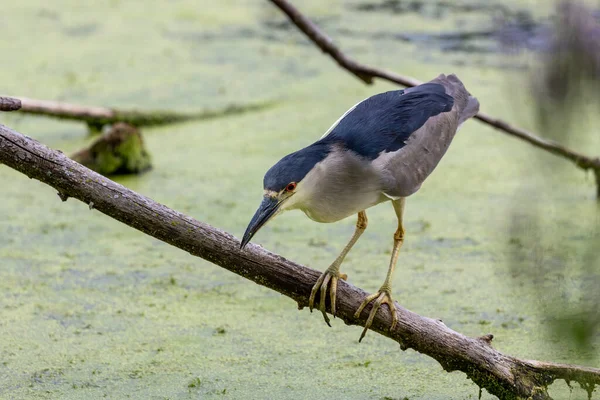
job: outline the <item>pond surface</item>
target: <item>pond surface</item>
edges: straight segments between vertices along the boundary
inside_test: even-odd
[[[334,321],[332,329],[325,327],[320,314],[297,310],[293,301],[120,224],[74,200],[62,203],[52,188],[0,166],[0,398],[99,398],[186,399],[191,398],[476,399],[480,390],[461,373],[445,373],[438,363],[413,351],[402,352],[396,343],[371,332],[359,345],[360,328]],[[40,1],[25,0],[3,4],[0,79],[2,93],[94,105],[187,110],[273,100],[277,106],[259,112],[143,130],[146,143],[153,157],[154,169],[139,177],[121,177],[117,181],[166,205],[241,237],[260,199],[263,173],[280,157],[314,141],[350,106],[373,94],[397,87],[383,82],[367,87],[311,46],[267,1],[98,1],[93,4],[72,0]],[[474,337],[493,332],[497,349],[518,357],[599,366],[599,329],[589,329],[583,340],[570,329],[581,322],[555,323],[572,311],[593,309],[600,274],[590,246],[599,218],[592,176],[472,120],[463,127],[443,161],[417,194],[408,199],[405,217],[407,236],[394,281],[394,297],[411,311],[442,319],[453,329]],[[430,38],[431,34],[490,30],[494,7],[453,8],[442,2],[310,1],[296,3],[328,32],[345,51],[360,60],[427,81],[441,72],[457,74],[481,103],[483,110],[535,131],[522,59],[487,51],[448,51],[441,42],[404,40],[398,34]],[[334,224],[316,224],[297,211],[274,220],[257,235],[254,241],[286,257],[323,271],[351,236],[354,218]],[[390,204],[384,204],[368,211],[370,226],[342,266],[352,284],[375,291],[385,276],[396,220]],[[3,113],[0,122],[69,154],[91,143],[83,124]],[[503,7],[526,11],[536,18],[548,13],[549,3],[508,1]],[[593,156],[600,154],[600,139],[580,137],[570,145]],[[558,383],[551,388],[557,399],[588,398],[584,391]],[[475,38],[475,44],[490,48],[489,38]]]

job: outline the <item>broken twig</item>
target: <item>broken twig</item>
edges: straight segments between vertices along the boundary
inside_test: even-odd
[[[21,102],[19,99],[8,97],[0,97],[0,111],[10,112],[11,111],[16,111],[20,109],[21,107]]]

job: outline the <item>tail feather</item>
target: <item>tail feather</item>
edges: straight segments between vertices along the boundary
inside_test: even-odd
[[[470,95],[466,106],[462,111],[459,117],[459,125],[463,123],[470,118],[474,117],[479,111],[480,104],[476,97],[471,96]]]

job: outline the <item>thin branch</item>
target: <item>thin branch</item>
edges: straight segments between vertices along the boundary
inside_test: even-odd
[[[570,160],[584,170],[591,169],[596,172],[600,172],[600,158],[592,158],[578,153],[564,146],[553,141],[541,138],[526,130],[516,127],[510,125],[504,121],[492,117],[485,113],[479,112],[474,118],[479,120],[497,129],[511,134],[537,147]]]
[[[11,111],[16,111],[20,109],[21,107],[21,102],[19,99],[8,97],[4,97],[0,96],[0,111],[10,112]]]
[[[289,17],[292,22],[312,41],[324,52],[328,54],[342,67],[367,84],[372,84],[374,78],[379,78],[408,87],[412,87],[423,83],[413,78],[401,75],[382,69],[376,68],[362,64],[347,56],[334,44],[332,39],[322,31],[310,20],[286,0],[269,0]],[[543,139],[528,131],[511,125],[506,122],[483,113],[479,112],[474,118],[498,130],[525,141],[535,146],[572,161],[579,167],[585,170],[592,169],[596,176],[598,183],[598,198],[600,198],[600,158],[593,158],[578,153],[550,140]]]
[[[271,103],[261,103],[245,105],[232,105],[219,109],[185,113],[166,110],[143,111],[135,110],[126,110],[92,106],[85,106],[68,103],[52,101],[32,99],[20,97],[21,103],[20,112],[25,113],[86,122],[91,129],[100,130],[104,125],[122,122],[138,127],[162,125],[200,119],[208,119],[264,109],[272,105]]]
[[[67,158],[63,153],[53,150],[0,124],[0,162],[28,176],[54,187],[63,201],[73,197],[101,212],[136,229],[291,298],[302,308],[307,305],[311,289],[319,276],[319,272],[287,260],[254,244],[247,245],[246,250],[239,250],[239,240],[227,233],[173,210],[108,179]],[[436,359],[446,371],[460,370],[481,387],[502,399],[526,399],[543,400],[550,399],[546,387],[556,379],[565,379],[578,382],[588,389],[600,384],[600,369],[523,360],[502,354],[491,346],[492,334],[478,338],[470,338],[452,330],[439,320],[420,316],[397,304],[399,323],[390,331],[391,315],[387,308],[382,308],[373,321],[372,330],[398,342],[403,350],[411,348]],[[364,325],[367,309],[359,320],[352,316],[367,293],[341,280],[338,285],[337,315],[347,324]]]

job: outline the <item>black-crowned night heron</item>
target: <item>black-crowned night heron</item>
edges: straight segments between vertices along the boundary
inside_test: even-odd
[[[333,124],[321,139],[307,147],[286,156],[268,170],[264,178],[264,195],[263,200],[248,226],[241,243],[242,248],[248,243],[255,233],[271,219],[285,210],[300,209],[313,221],[329,223],[335,222],[354,214],[359,214],[355,232],[342,252],[320,277],[311,291],[309,306],[312,312],[316,295],[320,290],[320,302],[318,306],[328,325],[330,321],[326,313],[327,288],[329,288],[332,315],[336,315],[336,291],[338,279],[346,279],[346,275],[340,273],[340,266],[347,254],[367,227],[366,209],[386,201],[391,201],[398,220],[388,272],[383,284],[377,293],[367,296],[355,313],[356,319],[370,301],[375,301],[360,339],[364,337],[380,305],[387,303],[393,317],[392,330],[397,322],[397,314],[391,294],[391,283],[398,254],[404,240],[403,213],[406,198],[417,191],[442,158],[461,124],[478,113],[479,103],[465,88],[461,81],[454,75],[441,75],[431,81],[409,89],[385,92],[371,97],[355,105]]]

